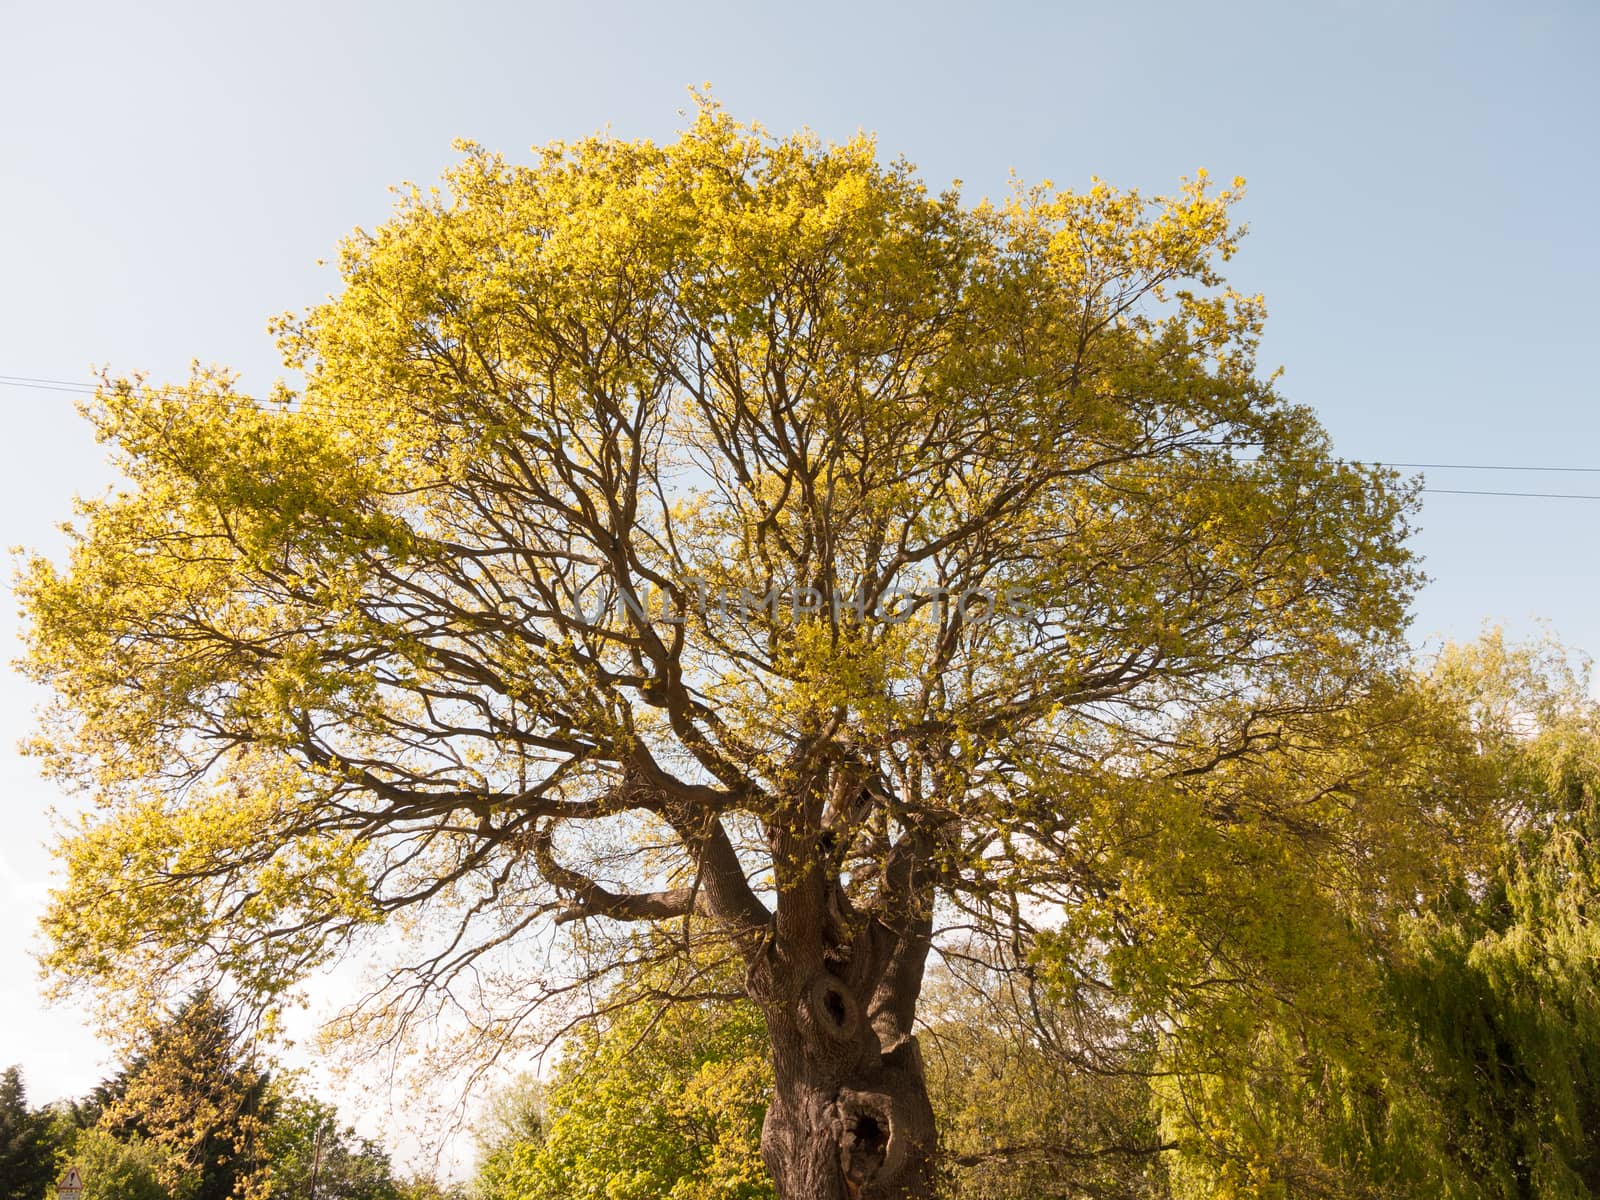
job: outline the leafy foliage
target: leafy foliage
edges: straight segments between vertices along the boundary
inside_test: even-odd
[[[84,1186],[83,1200],[190,1200],[194,1193],[193,1176],[177,1175],[176,1186],[162,1181],[175,1178],[171,1151],[146,1139],[134,1137],[117,1137],[102,1128],[80,1131],[71,1148],[72,1165],[78,1166]]]
[[[40,1200],[55,1175],[54,1159],[56,1146],[50,1113],[30,1109],[27,1104],[25,1087],[20,1069],[14,1066],[0,1073],[0,1200]]]
[[[1198,183],[1158,203],[1099,184],[1087,194],[1026,190],[1000,208],[929,195],[904,165],[879,166],[870,141],[768,140],[708,106],[672,147],[599,140],[547,148],[538,167],[514,168],[474,148],[440,195],[410,192],[390,224],[345,245],[343,297],[281,327],[286,351],[310,373],[304,399],[261,411],[214,373],[175,389],[108,386],[89,413],[132,483],[119,497],[84,502],[68,570],[35,559],[24,580],[34,671],[61,699],[36,748],[53,770],[92,789],[105,808],[64,846],[71,874],[48,923],[58,971],[133,995],[198,965],[198,948],[260,999],[388,912],[460,899],[466,932],[544,912],[552,889],[572,914],[652,919],[682,908],[687,890],[627,901],[555,864],[550,838],[632,812],[681,835],[676,870],[705,876],[696,901],[733,926],[767,919],[712,862],[742,813],[811,854],[801,781],[868,776],[863,808],[833,815],[854,906],[872,914],[887,830],[940,855],[947,887],[990,891],[975,854],[1008,841],[1020,817],[1071,827],[1079,788],[1141,745],[1170,745],[1171,714],[1226,694],[1248,715],[1244,685],[1287,676],[1331,694],[1401,616],[1410,574],[1401,541],[1408,488],[1330,458],[1317,425],[1252,374],[1261,304],[1225,289],[1216,266],[1235,249],[1228,193]],[[761,609],[729,623],[690,605],[691,581],[767,596],[799,584],[868,600],[868,611]],[[1027,620],[988,620],[935,594],[1027,595]],[[891,589],[909,598],[904,621],[872,616]],[[692,617],[642,609],[650,591]],[[149,886],[101,887],[111,873]]]
[[[1162,1155],[1170,1148],[1159,1135],[1148,1073],[1153,1056],[1149,1045],[1104,996],[1051,997],[1024,971],[996,970],[1004,955],[967,953],[939,975],[925,1003],[920,1039],[927,1063],[930,1095],[939,1118],[947,1175],[945,1195],[954,1200],[1072,1200],[1087,1196],[1103,1200],[1157,1200],[1165,1195]]]
[[[154,1161],[162,1186],[185,1200],[253,1200],[266,1192],[269,1176],[263,1143],[270,1118],[266,1106],[268,1079],[252,1067],[248,1053],[240,1046],[228,1014],[209,993],[191,998],[151,1034],[145,1047],[104,1089],[108,1101],[97,1126],[121,1140],[145,1140],[164,1153]]]
[[[1428,1098],[1425,1147],[1441,1182],[1438,1193],[1506,1200],[1532,1195],[1553,1200],[1582,1200],[1600,1194],[1600,933],[1594,918],[1600,881],[1600,707],[1588,698],[1587,677],[1572,672],[1558,654],[1509,651],[1495,638],[1446,662],[1447,677],[1475,707],[1480,736],[1500,754],[1517,803],[1493,869],[1482,877],[1462,877],[1409,924],[1392,976],[1393,1003],[1408,1020],[1410,1042]]]
[[[272,1081],[268,1102],[272,1118],[263,1140],[264,1156],[270,1165],[271,1179],[268,1195],[275,1200],[300,1200],[314,1196],[319,1200],[400,1200],[400,1188],[392,1176],[390,1160],[382,1148],[347,1127],[340,1127],[336,1108],[295,1090],[292,1077],[280,1075]]]
[[[505,1138],[491,1148],[481,1165],[477,1185],[484,1200],[768,1200],[774,1193],[759,1153],[760,1128],[772,1082],[761,1015],[747,1003],[674,1004],[667,1012],[643,1004],[627,1008],[604,1026],[588,1026],[564,1054],[544,1095],[544,1120],[537,1136]]]
[[[1438,825],[1414,830],[1408,843],[1427,852],[1376,862],[1375,847],[1404,848],[1407,839],[1360,839],[1362,875],[1339,874],[1313,844],[1261,861],[1277,839],[1253,827],[1238,876],[1224,869],[1231,856],[1213,857],[1205,882],[1214,893],[1198,911],[1184,893],[1184,856],[1158,840],[1171,863],[1136,926],[1150,936],[1112,955],[1118,987],[1156,1021],[1161,1041],[1157,1102],[1175,1151],[1166,1167],[1177,1197],[1449,1197],[1467,1200],[1590,1196],[1595,1194],[1596,984],[1600,963],[1586,911],[1595,893],[1594,798],[1600,723],[1584,684],[1557,656],[1510,650],[1493,635],[1476,646],[1450,651],[1383,722],[1365,721],[1322,743],[1344,767],[1331,779],[1304,752],[1274,753],[1245,773],[1276,794],[1333,797],[1365,816],[1407,810]],[[1221,897],[1235,898],[1227,926],[1201,923]],[[1402,740],[1351,736],[1362,728],[1405,732]],[[1208,795],[1230,780],[1224,772],[1206,781]]]

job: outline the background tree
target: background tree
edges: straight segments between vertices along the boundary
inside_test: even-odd
[[[266,1192],[268,1175],[264,1138],[269,1122],[267,1077],[253,1068],[246,1049],[240,1046],[227,1012],[206,992],[188,999],[170,1018],[152,1031],[143,1050],[97,1093],[96,1101],[104,1104],[96,1127],[122,1140],[142,1139],[166,1153],[156,1161],[160,1181],[167,1190],[188,1200],[255,1200]]]
[[[535,1145],[543,1141],[546,1121],[544,1087],[538,1076],[530,1072],[522,1072],[490,1093],[473,1123],[473,1135],[478,1154],[478,1163],[483,1164],[517,1147]]]
[[[250,1068],[241,1055],[225,1013],[205,996],[190,999],[171,1019],[161,1025],[118,1073],[95,1087],[87,1097],[30,1112],[15,1067],[0,1075],[0,1184],[4,1200],[48,1200],[68,1164],[80,1168],[89,1200],[198,1200],[202,1197],[301,1200],[309,1196],[314,1161],[317,1200],[403,1200],[408,1186],[393,1179],[387,1154],[340,1123],[336,1109],[307,1095],[294,1072],[269,1079]]]
[[[55,1154],[57,1146],[48,1110],[31,1110],[27,1103],[24,1082],[19,1068],[13,1066],[0,1073],[0,1200],[41,1200],[55,1177]]]
[[[100,1127],[79,1131],[70,1148],[71,1165],[78,1166],[84,1187],[83,1200],[189,1200],[193,1193],[194,1175],[174,1171],[171,1151],[151,1141],[133,1136],[118,1138]],[[176,1186],[165,1185],[162,1179],[176,1179]]]
[[[1119,869],[1120,889],[1074,917],[1117,934],[1105,964],[1132,1028],[1149,1028],[1156,1040],[1153,1098],[1171,1152],[1162,1156],[1168,1182],[1177,1197],[1441,1197],[1494,1200],[1530,1195],[1573,1198],[1596,1195],[1594,1127],[1599,1042],[1593,1004],[1600,960],[1586,914],[1596,890],[1593,802],[1600,724],[1585,681],[1555,653],[1509,649],[1496,637],[1448,653],[1394,697],[1341,713],[1316,742],[1304,740],[1207,778],[1202,789],[1211,804],[1229,804],[1235,820],[1257,823],[1263,794],[1285,813],[1335,803],[1360,823],[1343,829],[1344,850],[1328,858],[1339,823],[1327,817],[1215,844],[1227,825],[1197,827],[1178,809],[1165,809],[1165,835],[1135,838],[1149,870]],[[1393,823],[1396,809],[1428,816],[1411,841],[1428,852],[1405,854],[1404,839],[1371,837],[1363,826]]]
[[[926,1195],[936,1134],[913,1027],[927,958],[944,921],[1003,930],[1072,899],[1104,865],[1080,832],[1138,777],[1190,781],[1278,737],[1286,723],[1342,706],[1394,654],[1412,576],[1403,544],[1410,486],[1332,457],[1313,418],[1277,395],[1253,362],[1263,307],[1223,284],[1235,193],[1197,183],[1156,202],[1098,184],[1085,193],[1023,188],[999,206],[928,192],[905,163],[881,164],[867,137],[837,146],[740,127],[708,103],[672,145],[593,138],[516,167],[471,146],[443,192],[409,191],[389,223],[345,243],[343,295],[278,329],[306,387],[257,405],[215,372],[173,389],[110,382],[88,411],[130,480],[122,493],[83,504],[66,569],[36,559],[24,575],[32,670],[60,699],[35,746],[52,772],[91,791],[98,808],[62,848],[69,876],[46,921],[56,971],[134,1005],[213,976],[243,1003],[271,1007],[289,982],[401,912],[422,948],[346,1026],[381,1040],[503,984],[472,1026],[486,1055],[515,1039],[551,1001],[601,994],[598,977],[628,961],[627,922],[669,922],[738,956],[769,1037],[775,1080],[761,1147],[780,1196],[821,1200]],[[578,923],[564,954],[526,957],[549,923]]]
[[[1429,901],[1406,928],[1405,954],[1395,956],[1390,988],[1429,1102],[1413,1121],[1428,1136],[1408,1139],[1407,1151],[1422,1151],[1441,1183],[1436,1193],[1506,1200],[1531,1195],[1552,1200],[1583,1200],[1600,1194],[1600,935],[1594,917],[1600,886],[1600,706],[1593,701],[1588,671],[1557,646],[1508,647],[1496,636],[1447,656],[1440,668],[1441,682],[1470,706],[1478,739],[1499,762],[1512,804],[1491,871],[1460,877]]]
[[[1015,961],[1006,948],[967,944],[932,976],[920,1019],[930,1094],[939,1121],[948,1174],[940,1194],[954,1200],[1162,1200],[1166,1197],[1164,1156],[1173,1146],[1161,1137],[1150,1077],[1155,1060],[1153,1039],[1130,1021],[1111,996],[1081,988],[1070,995],[1051,994],[1027,963]]]
[[[765,1200],[774,1194],[760,1157],[760,1132],[771,1085],[766,1036],[759,1011],[738,996],[736,979],[723,981],[732,988],[709,1000],[672,1002],[667,1006],[631,1002],[607,1019],[585,1027],[566,1049],[543,1096],[543,1120],[532,1135],[502,1137],[480,1161],[475,1192],[485,1200]]]
[[[400,1189],[393,1177],[390,1159],[380,1146],[359,1135],[350,1126],[340,1126],[337,1108],[301,1093],[293,1076],[279,1075],[272,1080],[266,1105],[272,1117],[262,1139],[263,1155],[270,1168],[269,1196],[276,1200],[400,1200]]]

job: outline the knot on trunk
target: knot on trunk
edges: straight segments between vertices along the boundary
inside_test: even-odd
[[[894,1179],[904,1162],[907,1150],[906,1121],[897,1118],[893,1099],[888,1094],[842,1089],[834,1103],[831,1123],[838,1146],[840,1169],[851,1197],[857,1197],[876,1181]]]
[[[803,996],[801,1007],[807,1024],[831,1040],[846,1043],[855,1040],[861,1031],[862,1019],[860,1004],[846,984],[835,976],[825,973],[814,978]]]

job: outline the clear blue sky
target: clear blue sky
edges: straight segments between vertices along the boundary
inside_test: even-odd
[[[959,177],[972,197],[1002,192],[1008,172],[1077,186],[1092,176],[1156,191],[1197,169],[1248,177],[1250,237],[1231,274],[1238,287],[1265,292],[1272,313],[1263,362],[1286,367],[1283,389],[1317,409],[1344,454],[1383,461],[1600,466],[1594,361],[1600,245],[1592,213],[1600,180],[1599,8],[1592,3],[1030,4],[559,4],[0,2],[0,374],[83,380],[92,364],[180,377],[193,357],[237,366],[254,389],[277,374],[266,317],[316,301],[336,283],[317,263],[351,227],[383,218],[389,184],[435,177],[461,136],[517,156],[532,144],[609,127],[621,136],[671,137],[692,84],[709,80],[730,111],[783,132],[803,124],[837,138],[867,127],[937,184]],[[1486,618],[1526,630],[1537,615],[1573,644],[1600,653],[1596,524],[1600,503],[1431,494],[1417,542],[1434,580],[1418,604],[1417,635],[1472,636]],[[0,684],[0,764],[9,814],[0,853],[0,1064],[22,1062],[37,1100],[84,1090],[101,1072],[100,1050],[72,1012],[41,1013],[26,947],[48,873],[43,809],[54,797],[9,747],[26,732],[35,695],[10,679]],[[107,474],[67,395],[0,387],[4,542],[51,548],[73,493],[103,486]],[[1436,472],[1431,486],[1600,494],[1600,475]]]

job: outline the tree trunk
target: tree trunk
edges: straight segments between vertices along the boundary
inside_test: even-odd
[[[762,1131],[761,1148],[780,1200],[926,1200],[933,1196],[935,1125],[916,1039],[903,1038],[886,1053],[855,995],[840,978],[823,971],[802,985],[788,1004],[766,1004],[775,1072],[775,1088]]]

